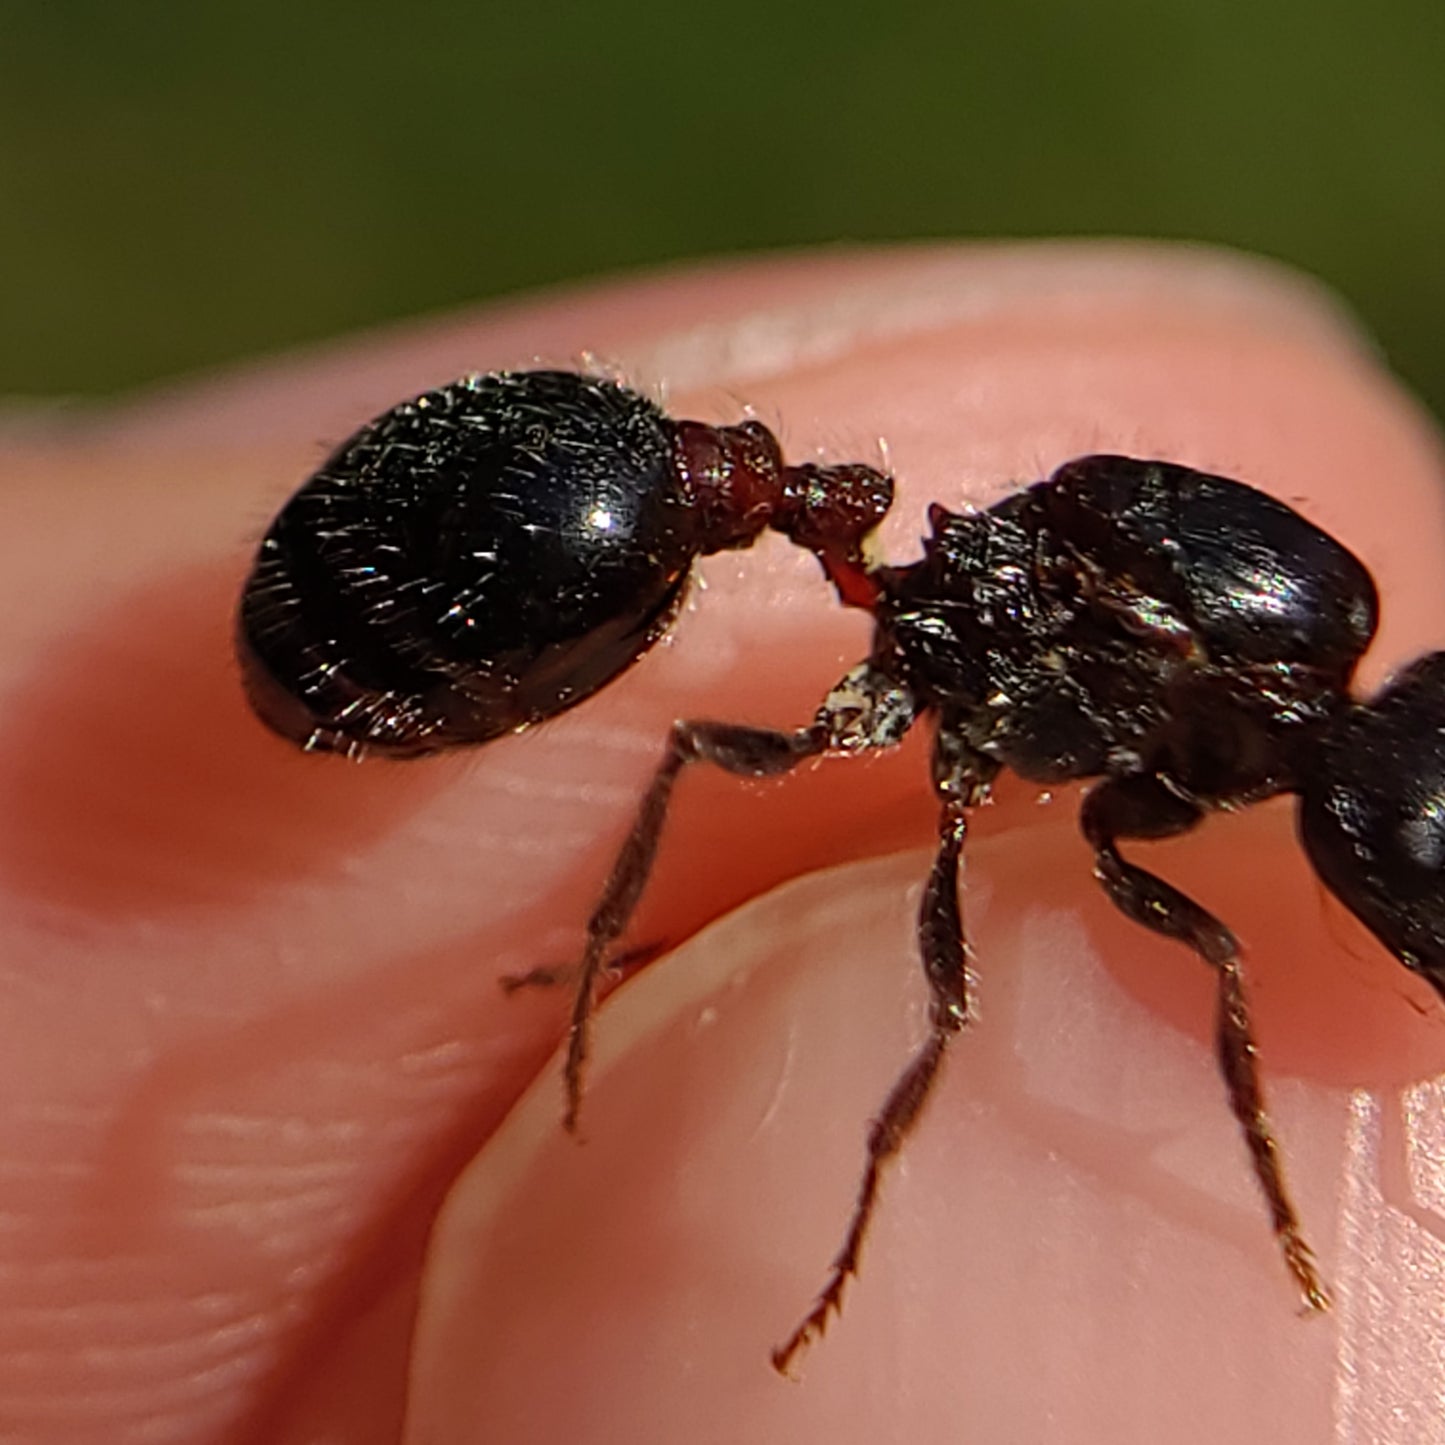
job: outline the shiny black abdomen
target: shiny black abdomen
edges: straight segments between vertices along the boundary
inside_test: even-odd
[[[570,373],[534,372],[472,377],[394,408],[350,438],[280,513],[264,542],[239,615],[240,654],[249,690],[262,718],[287,737],[316,749],[409,755],[491,738],[549,716],[583,699],[631,663],[670,621],[695,549],[693,512],[678,501],[670,423],[652,403],[611,382]]]

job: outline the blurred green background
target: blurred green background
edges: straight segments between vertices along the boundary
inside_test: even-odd
[[[1239,4],[1205,0],[996,0],[990,4],[621,3],[427,4],[254,0],[243,7],[139,0],[0,0],[0,394],[98,392],[424,310],[623,267],[738,249],[877,238],[1102,233],[1204,238],[1262,251],[1318,273],[1342,291],[1375,329],[1396,367],[1445,415],[1445,265],[1445,5],[1433,0],[1367,5],[1315,0]]]

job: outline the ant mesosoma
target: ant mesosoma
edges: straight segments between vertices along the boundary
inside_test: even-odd
[[[262,721],[305,749],[408,757],[480,742],[538,723],[580,702],[630,666],[671,624],[695,557],[749,544],[769,527],[814,553],[843,603],[873,614],[872,651],[826,697],[812,722],[791,732],[709,721],[678,721],[589,922],[576,984],[565,1070],[567,1128],[576,1127],[598,978],[632,914],[652,868],[674,785],[686,766],[704,760],[742,777],[775,777],[825,753],[889,748],[923,715],[933,720],[932,786],[939,805],[936,855],[923,896],[916,936],[931,995],[930,1033],[889,1093],[868,1133],[866,1167],[844,1240],[813,1308],[772,1359],[782,1372],[827,1323],[858,1263],[883,1168],[915,1124],[951,1040],[969,1020],[958,872],[969,819],[1003,767],[1041,785],[1093,777],[1080,817],[1104,891],[1128,917],[1195,950],[1217,979],[1217,1058],[1287,1265],[1310,1308],[1329,1304],[1287,1189],[1265,1108],[1234,934],[1196,902],[1120,854],[1120,841],[1181,835],[1214,812],[1296,792],[1301,839],[1319,876],[1403,964],[1445,991],[1445,652],[1422,657],[1368,703],[1350,697],[1350,679],[1377,626],[1376,586],[1352,553],[1282,503],[1247,485],[1169,462],[1089,455],[978,513],[932,506],[920,560],[891,566],[870,556],[867,540],[892,503],[892,479],[869,465],[786,465],[774,435],[756,420],[726,428],[670,419],[650,401],[609,380],[553,370],[472,376],[398,405],[349,438],[284,507],[265,539],[239,608],[239,649],[247,690]]]

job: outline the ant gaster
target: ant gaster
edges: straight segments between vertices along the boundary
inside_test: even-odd
[[[1377,593],[1369,572],[1349,551],[1285,505],[1247,485],[1168,462],[1102,455],[1080,458],[984,511],[958,514],[934,504],[921,559],[901,566],[874,561],[864,545],[892,502],[892,479],[868,465],[786,465],[774,435],[756,420],[726,428],[670,419],[648,400],[611,381],[557,370],[472,376],[394,407],[348,439],[286,505],[267,534],[239,608],[239,652],[249,697],[264,723],[305,749],[409,757],[476,743],[538,723],[582,701],[632,664],[671,624],[695,557],[748,544],[769,528],[813,552],[844,603],[871,612],[872,651],[830,691],[811,722],[791,732],[709,721],[677,721],[590,920],[578,969],[565,1067],[566,1127],[576,1128],[598,979],[628,924],[651,871],[675,782],[689,764],[706,761],[740,777],[775,777],[826,753],[889,748],[921,717],[931,720],[938,845],[918,916],[917,941],[931,996],[929,1035],[896,1081],[867,1134],[866,1166],[843,1242],[812,1309],[772,1358],[783,1372],[838,1308],[874,1210],[881,1171],[916,1122],[949,1044],[969,1019],[959,871],[969,819],[1004,767],[1039,785],[1092,777],[1080,818],[1103,890],[1130,919],[1193,948],[1215,976],[1217,1059],[1286,1263],[1308,1307],[1329,1303],[1287,1189],[1264,1103],[1235,935],[1195,901],[1121,855],[1120,841],[1181,835],[1215,812],[1294,792],[1302,841],[1319,876],[1405,966],[1445,990],[1445,652],[1422,657],[1368,703],[1350,696],[1352,673],[1376,631]]]

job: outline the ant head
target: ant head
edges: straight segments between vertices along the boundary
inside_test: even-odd
[[[1402,673],[1371,703],[1350,707],[1323,739],[1301,783],[1299,826],[1302,841],[1319,876],[1404,965],[1428,979],[1445,998],[1445,767],[1445,652],[1425,655]]]

